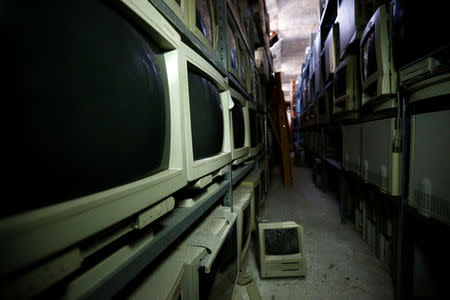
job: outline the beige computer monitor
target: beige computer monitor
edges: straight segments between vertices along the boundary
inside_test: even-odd
[[[306,264],[304,240],[303,227],[293,222],[277,222],[273,223],[258,223],[259,252],[259,258],[261,277],[279,277],[302,276],[306,276]]]

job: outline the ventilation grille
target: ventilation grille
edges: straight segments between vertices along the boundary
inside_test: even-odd
[[[413,198],[412,205],[441,219],[445,219],[447,223],[450,223],[450,208],[449,201],[433,195],[423,192],[418,189],[415,189]]]

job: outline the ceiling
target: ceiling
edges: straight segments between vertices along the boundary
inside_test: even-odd
[[[319,20],[319,0],[266,0],[266,6],[269,14],[270,22],[270,30],[273,32],[278,32],[279,41],[274,44],[271,49],[274,60],[274,66],[275,72],[281,72],[282,88],[285,96],[285,100],[290,102],[292,97],[292,81],[297,81],[297,76],[301,74],[301,68],[305,58],[305,50],[310,44],[310,34],[317,31]]]

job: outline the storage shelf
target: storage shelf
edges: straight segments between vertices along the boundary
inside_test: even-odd
[[[197,203],[193,206],[188,208],[176,208],[166,217],[157,223],[163,229],[155,234],[154,238],[140,251],[126,260],[126,262],[116,269],[89,294],[86,299],[107,299],[112,297],[137,275],[148,265],[152,262],[178,238],[198,219],[224,196],[230,188],[230,184],[227,180],[218,185],[217,190],[203,199],[199,199]]]
[[[256,161],[244,166],[232,171],[232,183],[233,185],[237,183],[238,182],[251,171],[255,167]]]

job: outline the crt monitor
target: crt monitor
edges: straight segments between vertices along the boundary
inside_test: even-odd
[[[232,134],[230,134],[231,140],[230,144],[233,164],[238,164],[247,158],[249,152],[250,144],[249,110],[247,106],[247,102],[242,95],[235,90],[230,88],[229,92],[234,106],[230,110],[230,129]]]
[[[395,64],[398,69],[423,58],[432,57],[437,60],[448,63],[448,50],[450,43],[450,36],[442,30],[448,27],[448,13],[446,9],[442,9],[442,2],[438,0],[433,0],[425,2],[417,0],[395,0],[393,11],[393,29]],[[420,39],[420,44],[416,41]]]
[[[340,58],[343,58],[350,54],[353,54],[352,45],[358,46],[357,44],[371,15],[372,15],[379,3],[386,0],[338,0],[338,12],[337,17],[339,24],[339,38]]]
[[[237,229],[236,214],[231,212],[230,209],[222,206],[217,206],[213,208],[187,236],[181,243],[181,246],[194,246],[198,248],[206,249],[207,254],[200,262],[197,272],[193,272],[188,275],[186,279],[187,283],[191,288],[191,298],[186,299],[232,299],[239,268],[237,240]]]
[[[251,199],[253,195],[253,188],[249,186],[243,185],[242,184],[233,189],[233,212],[237,213],[237,236],[238,258],[240,262],[242,262],[249,248],[251,237]]]
[[[229,107],[229,101],[228,86],[224,77],[204,59],[187,45],[183,44],[186,61],[184,62],[183,79],[185,89],[184,94],[188,96],[183,102],[184,115],[185,119],[185,138],[187,170],[188,180],[193,181],[210,174],[215,171],[223,167],[231,161]]]
[[[27,267],[151,206],[187,184],[184,157],[181,108],[180,37],[153,5],[146,1],[123,1],[124,5],[116,7],[101,1],[78,2],[74,1],[57,2],[39,1],[26,6],[10,4],[2,17],[3,22],[9,29],[2,38],[10,45],[1,52],[15,64],[5,64],[4,69],[9,74],[5,87],[6,102],[5,137],[10,143],[5,151],[12,163],[3,166],[8,173],[4,183],[14,191],[18,201],[10,201],[2,210],[0,217],[0,235],[4,244],[2,251],[2,272],[6,273]],[[36,244],[35,240],[45,240],[45,243]],[[27,50],[32,43],[33,51]],[[18,180],[25,177],[30,180]]]
[[[264,115],[261,113],[257,113],[257,120],[258,124],[257,133],[257,140],[258,152],[262,151],[264,148]]]
[[[272,223],[258,223],[259,253],[259,258],[261,278],[276,277],[306,276],[306,263],[304,241],[303,227],[293,222],[276,222]]]
[[[247,101],[247,105],[249,114],[249,118],[250,140],[250,144],[249,157],[253,157],[256,156],[259,151],[258,136],[259,127],[258,122],[258,114],[256,105],[253,102]]]
[[[340,62],[340,63],[336,68],[333,75],[333,114],[341,114],[347,112],[358,111],[360,107],[360,96],[359,92],[360,88],[359,78],[359,63],[358,56],[354,55],[351,55]]]
[[[228,51],[228,60],[227,58],[228,66],[228,70],[236,79],[240,79],[240,71],[239,50],[239,43],[235,33],[237,33],[236,26],[231,17],[228,21],[227,28],[227,42],[229,50]]]
[[[363,106],[371,103],[378,103],[382,100],[387,100],[392,99],[397,92],[397,72],[394,66],[392,40],[392,7],[389,5],[381,5],[376,11],[368,23],[361,38],[360,47],[360,67],[362,86],[362,96],[361,103]],[[395,105],[395,101],[391,101],[391,105]]]
[[[214,53],[215,45],[217,41],[218,32],[217,31],[215,13],[215,1],[209,0],[186,0],[187,2],[188,11],[187,15],[188,19],[188,26],[190,30],[201,43],[212,53]]]
[[[322,74],[325,83],[332,80],[335,69],[339,61],[339,37],[338,39],[339,32],[338,27],[338,23],[335,23],[331,28],[325,40],[324,45],[324,74]]]

